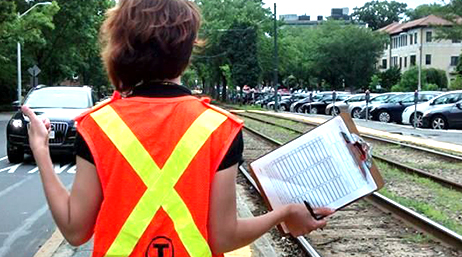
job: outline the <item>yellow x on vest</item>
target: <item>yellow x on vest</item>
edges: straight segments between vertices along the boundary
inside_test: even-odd
[[[91,116],[146,185],[147,189],[127,219],[105,256],[129,256],[139,240],[161,206],[172,220],[176,231],[184,246],[191,257],[208,257],[212,255],[209,245],[198,229],[187,206],[176,191],[174,187],[197,153],[213,132],[228,118],[224,115],[209,109],[200,115],[188,129],[177,144],[162,169],[159,168],[148,152],[129,128],[112,107],[109,105],[91,114]]]

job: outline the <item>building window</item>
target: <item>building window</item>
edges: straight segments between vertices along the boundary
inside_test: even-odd
[[[399,60],[399,67],[401,70],[402,66],[402,57],[400,57]]]
[[[414,33],[414,44],[417,44],[417,40],[418,42],[417,37],[417,33]]]
[[[413,34],[411,34],[410,37],[410,45],[414,44],[413,43]]]
[[[431,31],[427,31],[426,34],[426,42],[432,42],[432,32]]]
[[[459,62],[459,56],[453,56],[451,57],[451,61],[450,65],[453,66],[457,66]]]
[[[415,66],[416,64],[416,55],[411,55],[410,58],[410,66]]]
[[[383,59],[382,62],[382,67],[380,68],[384,69],[387,69],[387,59]]]
[[[461,40],[455,39],[454,40],[453,38],[452,43],[461,43]]]
[[[431,55],[427,54],[426,57],[426,65],[431,65]]]
[[[404,67],[407,68],[407,57],[404,57]]]

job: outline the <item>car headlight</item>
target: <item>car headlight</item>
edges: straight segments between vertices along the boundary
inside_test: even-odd
[[[11,125],[15,128],[22,128],[23,126],[23,121],[20,119],[14,119],[11,121]]]

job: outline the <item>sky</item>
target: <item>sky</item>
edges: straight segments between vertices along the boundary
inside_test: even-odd
[[[365,3],[371,1],[363,0],[295,0],[263,0],[265,7],[273,9],[274,3],[278,4],[277,5],[277,16],[279,17],[280,14],[293,14],[302,15],[304,14],[312,16],[310,17],[315,17],[319,15],[330,16],[331,12],[331,8],[339,8],[348,7],[351,15],[354,7],[362,7]],[[438,3],[442,4],[442,0],[398,0],[398,2],[406,3],[408,6],[408,8],[414,8],[419,5],[424,4]]]

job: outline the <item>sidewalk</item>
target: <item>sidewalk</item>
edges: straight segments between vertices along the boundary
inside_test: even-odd
[[[56,231],[53,235],[41,248],[34,257],[87,257],[91,256],[93,247],[93,240],[83,246],[75,247],[70,246],[64,239],[59,231]],[[269,235],[265,235],[256,241],[251,245],[226,254],[225,257],[276,257],[278,256],[273,247],[271,239]],[[253,216],[245,200],[241,195],[244,194],[245,189],[238,185],[237,188],[237,208],[239,217],[244,218],[248,218]]]

